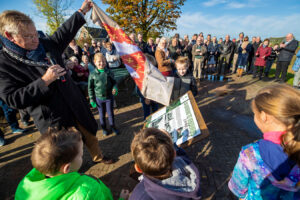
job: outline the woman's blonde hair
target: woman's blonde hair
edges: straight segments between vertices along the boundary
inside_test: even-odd
[[[300,91],[295,89],[288,85],[280,84],[266,87],[259,91],[256,97],[254,98],[253,103],[255,105],[259,112],[263,111],[268,114],[273,116],[287,127],[287,131],[282,137],[282,146],[284,147],[284,151],[293,159],[300,165]]]
[[[17,34],[19,33],[26,28],[27,28],[27,26],[31,24],[34,25],[34,23],[31,18],[23,13],[20,12],[15,10],[6,10],[0,14],[0,33],[3,37],[5,34],[5,32],[7,32],[11,34]]]

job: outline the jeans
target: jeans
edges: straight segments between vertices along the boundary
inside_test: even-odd
[[[111,97],[105,100],[101,100],[97,98],[96,97],[97,106],[99,114],[100,124],[102,128],[106,128],[106,126],[105,117],[107,111],[109,124],[112,128],[115,124],[114,123],[113,103],[113,97]]]
[[[18,128],[19,130],[19,126],[18,121],[16,117],[16,112],[15,110],[11,108],[1,100],[0,101],[0,106],[1,106],[4,113],[4,115],[6,119],[12,130],[13,131],[17,130]]]
[[[156,112],[158,109],[158,104],[155,102],[150,100],[150,104],[148,106],[145,102],[145,98],[141,98],[141,101],[143,109],[144,115],[144,119],[146,119],[151,113],[151,107],[152,109],[152,113]]]
[[[265,76],[267,77],[269,74],[271,68],[273,64],[274,60],[266,60]]]
[[[296,73],[295,71],[294,77],[293,86],[298,87],[300,86],[300,68]]]

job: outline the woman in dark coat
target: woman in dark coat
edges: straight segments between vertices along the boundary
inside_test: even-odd
[[[241,77],[243,73],[244,70],[246,70],[246,68],[248,60],[249,53],[251,50],[251,45],[249,43],[249,38],[250,37],[246,36],[243,41],[242,45],[239,47],[238,64],[238,68],[237,73],[239,77]]]
[[[92,6],[90,2],[84,1],[80,9],[76,12],[51,36],[42,38],[38,38],[36,30],[33,22],[29,17],[18,11],[4,11],[0,16],[1,27],[0,38],[3,44],[3,49],[0,53],[0,98],[11,107],[19,109],[25,109],[33,118],[35,125],[41,133],[46,133],[49,127],[63,128],[76,127],[82,134],[83,139],[91,155],[94,162],[112,163],[112,161],[107,159],[103,156],[98,144],[98,141],[95,135],[97,131],[97,124],[89,108],[87,101],[73,81],[70,76],[66,74],[61,54],[75,36],[77,32],[85,22],[84,14],[89,11]],[[8,29],[5,23],[13,21],[18,29]],[[46,55],[56,62],[57,65],[49,64],[47,60]],[[16,20],[22,18],[21,24]],[[64,75],[64,80],[58,80]]]

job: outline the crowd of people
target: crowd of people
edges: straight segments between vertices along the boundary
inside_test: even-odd
[[[105,121],[106,111],[111,132],[117,135],[121,133],[115,126],[113,107],[114,96],[118,94],[117,84],[110,69],[123,66],[118,53],[111,42],[93,40],[90,47],[86,42],[82,49],[73,38],[85,22],[84,16],[93,6],[92,2],[85,0],[80,8],[50,37],[38,37],[34,22],[26,15],[17,11],[5,11],[0,14],[0,39],[3,45],[0,54],[0,98],[2,107],[6,106],[12,110],[17,109],[25,113],[23,119],[28,123],[28,116],[32,117],[35,125],[42,135],[35,144],[31,156],[31,161],[34,168],[20,181],[14,199],[113,199],[111,192],[98,178],[78,173],[83,161],[83,144],[87,147],[94,163],[111,164],[115,161],[104,156],[95,137],[98,127],[90,107],[98,108],[103,136],[109,134]],[[238,39],[231,40],[229,35],[218,40],[209,34],[204,38],[203,33],[195,34],[190,41],[187,35],[181,40],[178,33],[170,40],[163,38],[149,38],[146,44],[143,40],[143,36],[131,33],[130,37],[146,55],[148,60],[159,69],[163,76],[174,76],[174,86],[171,98],[171,103],[190,90],[197,96],[197,82],[207,79],[223,81],[228,73],[236,73],[239,77],[246,73],[252,74],[254,78],[268,77],[273,62],[277,59],[275,81],[285,82],[287,69],[298,45],[292,34],[287,34],[285,41],[271,48],[269,38],[261,42],[260,37],[253,37],[252,42],[241,32]],[[233,194],[242,199],[299,199],[300,167],[299,151],[300,145],[300,91],[285,84],[278,84],[261,89],[251,103],[254,116],[254,121],[263,134],[263,139],[243,147],[228,185]],[[131,144],[131,151],[135,164],[136,171],[142,174],[140,182],[130,194],[128,190],[121,190],[120,199],[144,200],[153,199],[201,199],[200,176],[198,170],[184,150],[175,145],[167,132],[152,128],[146,128],[136,133]],[[143,104],[144,118],[157,109],[157,103],[145,98],[137,91]],[[299,87],[299,78],[300,54],[298,53],[293,69],[295,73],[294,86]],[[14,118],[11,127],[14,132],[23,132],[14,122],[18,123],[13,112]]]
[[[260,80],[264,77],[269,78],[269,73],[273,63],[277,60],[275,79],[279,82],[285,82],[288,67],[298,47],[298,42],[291,33],[287,34],[285,40],[278,44],[270,44],[270,40],[267,38],[262,41],[260,37],[253,36],[250,43],[249,37],[244,35],[244,32],[240,33],[238,39],[234,38],[231,41],[230,35],[226,35],[224,42],[222,38],[218,40],[209,33],[205,39],[203,32],[199,34],[194,34],[190,41],[187,34],[183,39],[177,34],[170,39],[164,38],[156,38],[155,44],[153,38],[149,38],[146,44],[142,39],[142,35],[138,35],[139,40],[135,40],[135,34],[131,33],[130,38],[135,41],[143,52],[155,56],[158,65],[158,69],[166,76],[173,76],[176,70],[174,63],[179,56],[183,56],[188,58],[191,64],[190,69],[195,79],[206,79],[210,81],[218,80],[223,81],[226,74],[232,74],[236,73],[240,77],[245,73],[252,74],[254,79],[258,76]],[[299,82],[295,86],[299,87]]]

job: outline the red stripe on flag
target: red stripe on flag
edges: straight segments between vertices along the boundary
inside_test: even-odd
[[[126,34],[122,29],[118,27],[119,28],[112,27],[107,24],[103,23],[103,25],[108,34],[112,41],[118,42],[121,43],[125,42],[129,44],[135,45],[135,44]]]
[[[146,59],[142,52],[140,51],[136,52],[132,54],[129,54],[121,56],[123,63],[129,66],[133,69],[135,70],[139,77],[138,79],[136,78],[134,78],[135,81],[139,88],[142,89],[142,85],[144,77],[144,73],[145,67]]]

